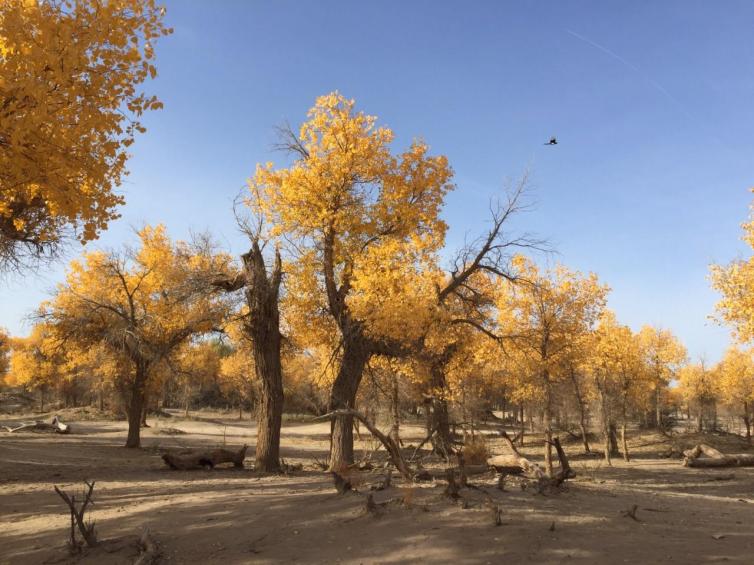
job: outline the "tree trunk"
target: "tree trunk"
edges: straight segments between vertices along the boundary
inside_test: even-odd
[[[184,396],[185,404],[184,417],[187,418],[189,417],[190,401],[190,386],[189,379],[188,375],[183,375],[186,380],[184,390]]]
[[[745,425],[746,433],[745,437],[747,442],[751,444],[751,421],[750,417],[749,404],[745,401],[743,404],[744,411],[743,420]]]
[[[616,424],[614,422],[610,422],[608,427],[609,431],[609,438],[610,454],[613,456],[617,456],[619,453],[617,434]]]
[[[144,404],[145,389],[148,365],[139,359],[136,363],[134,380],[130,392],[130,399],[128,399],[128,435],[125,447],[130,448],[140,448],[140,431],[142,415]]]
[[[519,446],[523,447],[524,445],[525,424],[524,411],[524,406],[525,405],[521,404],[519,409],[520,421],[519,442]]]
[[[627,395],[629,393],[625,389],[623,396],[621,410],[621,448],[623,453],[623,457],[626,462],[630,462],[630,457],[628,449],[626,434],[627,422]]]
[[[446,397],[445,361],[446,356],[442,356],[442,359],[438,359],[431,363],[430,370],[430,383],[431,387],[430,406],[430,415],[428,419],[428,433],[434,431],[431,440],[434,453],[446,458],[454,452],[453,448],[448,405]]]
[[[552,450],[552,420],[551,395],[549,389],[549,377],[545,371],[545,380],[548,384],[548,389],[546,392],[545,406],[543,412],[544,442],[544,453],[545,469],[548,477],[553,477]]]
[[[343,344],[343,357],[335,380],[332,386],[328,411],[355,409],[356,396],[365,366],[371,356],[369,350],[360,338],[344,339]],[[354,462],[353,439],[353,415],[342,414],[333,418],[331,425],[331,439],[329,469],[335,472],[339,472]]]
[[[104,379],[101,378],[100,382],[99,391],[99,409],[101,412],[104,411]]]
[[[391,438],[397,445],[401,445],[400,434],[400,406],[399,402],[400,396],[399,385],[397,376],[394,374],[392,377],[391,404],[392,426],[389,434]]]
[[[629,463],[630,457],[628,449],[626,434],[626,423],[624,419],[621,426],[621,442],[624,460]]]
[[[585,453],[590,453],[590,447],[587,436],[586,415],[586,408],[584,400],[582,396],[581,391],[575,371],[571,367],[570,374],[579,411],[579,427],[581,432],[583,445],[584,445]]]
[[[656,386],[655,401],[655,407],[656,411],[655,416],[655,424],[658,429],[663,429],[662,412],[662,396],[661,398],[662,390],[661,383],[658,382]]]
[[[254,350],[257,376],[262,384],[261,391],[261,397],[258,408],[258,427],[255,460],[255,470],[265,472],[277,472],[280,468],[280,436],[284,398],[280,360],[280,335],[278,331],[277,336],[269,336],[267,341],[254,340]]]
[[[699,408],[698,417],[697,428],[697,432],[701,433],[703,430],[703,402],[699,400]]]

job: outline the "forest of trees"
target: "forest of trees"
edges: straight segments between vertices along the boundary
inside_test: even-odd
[[[501,418],[520,428],[518,440],[535,428],[544,432],[543,453],[547,471],[552,471],[551,439],[554,429],[579,436],[585,449],[630,459],[626,431],[634,425],[669,430],[680,417],[692,419],[700,430],[718,427],[718,409],[737,415],[750,441],[754,399],[754,358],[748,344],[754,336],[754,264],[750,259],[712,268],[711,284],[721,295],[718,319],[734,329],[736,342],[716,366],[690,361],[684,346],[669,330],[647,325],[635,332],[606,307],[610,288],[593,273],[582,273],[552,262],[548,242],[512,227],[524,222],[529,197],[525,175],[488,209],[479,209],[480,229],[460,249],[448,249],[442,210],[448,193],[457,189],[450,163],[421,140],[397,151],[393,131],[337,91],[318,97],[300,127],[279,130],[283,165],[258,164],[236,209],[227,211],[248,238],[248,251],[236,258],[221,249],[209,232],[185,241],[173,240],[161,224],[142,228],[133,243],[111,251],[89,250],[68,264],[65,279],[33,315],[34,325],[27,337],[0,334],[0,372],[4,385],[36,394],[41,412],[51,405],[92,405],[128,418],[126,447],[137,448],[147,416],[167,408],[225,407],[257,414],[256,468],[272,472],[280,467],[279,444],[283,412],[321,415],[343,409],[332,421],[329,465],[334,471],[354,461],[354,409],[387,424],[398,440],[403,417],[423,417],[433,450],[448,457],[482,420]],[[74,11],[57,2],[5,2],[0,5],[2,103],[0,121],[0,262],[2,270],[24,272],[57,257],[68,241],[91,242],[116,217],[123,198],[116,190],[127,171],[127,149],[143,129],[139,117],[162,104],[139,89],[155,72],[154,42],[171,31],[163,25],[163,13],[152,0],[78,1]],[[754,223],[746,223],[746,241],[754,247]]]

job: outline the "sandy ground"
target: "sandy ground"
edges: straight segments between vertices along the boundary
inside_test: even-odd
[[[101,421],[74,422],[74,434],[64,436],[32,433],[0,434],[0,563],[62,563],[70,561],[65,548],[69,516],[66,508],[53,490],[53,485],[78,492],[84,479],[97,480],[93,512],[100,538],[111,541],[76,560],[85,563],[132,563],[137,554],[135,539],[147,526],[160,544],[164,563],[516,563],[693,563],[726,562],[754,563],[754,469],[695,470],[682,467],[678,459],[661,458],[669,446],[658,436],[635,437],[636,459],[630,463],[616,461],[611,469],[592,458],[578,457],[579,444],[566,445],[578,475],[561,494],[544,496],[522,491],[512,479],[503,493],[495,488],[493,475],[473,478],[483,488],[462,491],[466,504],[454,503],[442,495],[444,484],[397,485],[375,493],[377,503],[393,500],[376,516],[365,513],[365,491],[383,475],[380,471],[365,472],[356,477],[360,494],[337,495],[330,478],[313,464],[314,458],[325,459],[328,424],[286,424],[283,431],[283,455],[288,463],[304,462],[304,469],[287,476],[258,476],[252,471],[253,453],[244,470],[170,471],[159,457],[163,450],[174,447],[254,444],[254,428],[249,422],[207,415],[201,420],[168,419],[150,420],[151,428],[143,430],[143,450],[124,450],[125,422]],[[406,440],[415,442],[423,435],[419,426],[405,429]],[[502,505],[503,525],[494,526],[492,506]],[[620,513],[635,504],[639,506],[637,522]],[[177,428],[186,434],[164,434],[165,428]],[[538,456],[540,449],[533,445],[525,450]],[[493,442],[492,450],[503,453],[504,447]]]

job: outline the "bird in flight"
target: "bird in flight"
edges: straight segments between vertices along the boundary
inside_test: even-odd
[[[558,143],[557,139],[554,136],[550,138],[548,142],[543,145],[557,145]]]

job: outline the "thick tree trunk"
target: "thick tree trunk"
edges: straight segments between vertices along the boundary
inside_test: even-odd
[[[257,375],[262,385],[262,393],[258,409],[258,428],[255,461],[255,470],[265,472],[277,472],[280,468],[280,436],[284,398],[280,360],[280,336],[278,332],[276,340],[272,335],[269,340],[258,345],[255,339],[255,358]]]
[[[343,340],[343,356],[337,375],[332,387],[328,411],[345,410],[351,410],[355,409],[356,396],[363,372],[371,354],[365,343],[360,338]],[[353,439],[353,416],[349,414],[342,414],[333,418],[331,425],[331,440],[329,470],[339,472],[354,462]]]
[[[276,472],[280,470],[280,432],[284,398],[280,354],[281,344],[279,302],[279,295],[282,273],[282,264],[279,252],[276,249],[273,267],[269,275],[258,240],[252,240],[251,250],[242,256],[244,268],[244,288],[248,309],[248,317],[244,326],[251,340],[257,378],[261,384],[261,397],[257,408],[257,440],[255,458],[255,470],[263,472]]]
[[[608,427],[609,431],[609,442],[610,452],[611,456],[618,456],[620,451],[618,446],[617,431],[615,422],[610,422]]]
[[[146,363],[142,361],[137,361],[136,364],[134,380],[130,392],[130,399],[128,399],[128,435],[125,447],[130,448],[140,448],[140,433],[142,413],[144,406],[145,387],[148,367]]]
[[[434,431],[431,437],[431,441],[434,453],[446,458],[454,452],[452,438],[448,405],[446,397],[445,360],[449,355],[433,361],[430,366],[430,377],[431,393],[429,406],[430,411],[427,423],[428,433]]]

